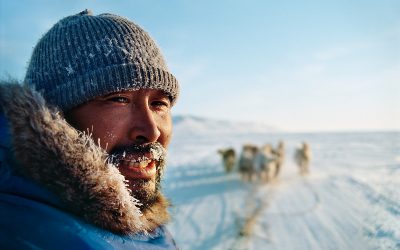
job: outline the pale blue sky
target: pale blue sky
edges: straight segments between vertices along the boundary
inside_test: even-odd
[[[44,0],[30,1],[24,0],[12,1],[0,0],[0,76],[10,75],[22,79],[33,47],[43,33],[61,18],[78,12],[86,8],[92,9],[94,14],[108,12],[128,17],[148,31],[161,47],[170,69],[181,83],[181,96],[173,111],[174,114],[188,114],[225,120],[250,121],[264,122],[285,131],[400,130],[400,0],[347,0],[323,1],[319,0],[291,1],[228,1],[206,0],[202,1],[108,0]]]

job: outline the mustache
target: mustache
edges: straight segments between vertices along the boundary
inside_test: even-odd
[[[116,147],[109,153],[108,160],[113,163],[117,163],[124,159],[126,155],[133,154],[139,157],[135,160],[138,162],[146,160],[155,160],[160,162],[165,160],[166,156],[166,150],[158,141],[153,143],[143,144],[142,145],[136,144],[125,146]],[[151,155],[149,157],[145,155]]]

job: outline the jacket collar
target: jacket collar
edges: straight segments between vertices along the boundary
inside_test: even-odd
[[[79,132],[68,124],[57,109],[47,106],[42,96],[37,92],[27,87],[16,84],[0,84],[0,108],[7,118],[10,124],[14,154],[18,162],[15,167],[15,171],[20,175],[35,182],[49,190],[58,197],[66,210],[95,225],[118,234],[127,235],[150,232],[169,221],[169,215],[167,211],[169,203],[159,191],[157,202],[151,207],[144,211],[139,210],[140,203],[131,194],[126,186],[124,177],[115,166],[107,161],[107,156],[104,150],[97,146],[89,136]]]

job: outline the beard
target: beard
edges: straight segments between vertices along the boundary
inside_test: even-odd
[[[132,196],[141,203],[140,210],[143,211],[149,208],[157,202],[161,188],[161,179],[164,172],[166,155],[166,150],[160,143],[156,142],[151,144],[125,146],[116,148],[111,151],[109,157],[109,161],[117,167],[125,178],[127,182],[127,186],[130,191]],[[128,156],[131,156],[134,155],[137,161],[150,160],[155,162],[156,173],[154,178],[149,179],[135,178],[129,178],[122,172],[124,172],[120,167],[121,162]]]
[[[146,180],[142,179],[128,180],[128,187],[130,190],[133,197],[140,201],[141,207],[140,205],[141,212],[149,208],[157,202],[161,188],[161,179],[165,165],[163,161],[156,165],[157,171],[156,175],[155,180]]]

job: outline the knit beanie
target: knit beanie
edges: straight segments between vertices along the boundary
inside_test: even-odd
[[[25,78],[25,84],[32,86],[43,94],[44,98],[51,104],[58,106],[61,110],[65,111],[100,96],[115,92],[126,90],[151,89],[161,90],[170,96],[173,105],[179,93],[179,86],[177,80],[169,71],[159,48],[147,33],[136,24],[122,17],[111,14],[92,15],[91,11],[85,10],[78,14],[64,18],[54,25],[40,40],[34,49]]]

